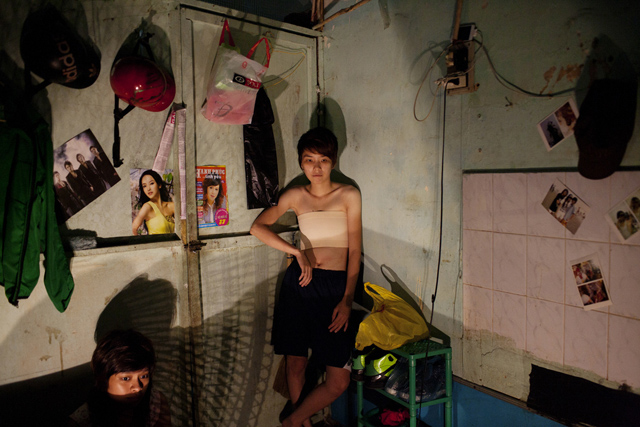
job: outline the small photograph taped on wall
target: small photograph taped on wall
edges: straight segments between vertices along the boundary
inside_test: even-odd
[[[204,228],[220,226],[225,226],[229,224],[229,211],[227,193],[227,187],[226,166],[214,165],[208,166],[200,166],[196,167],[196,202],[198,222],[198,228]]]
[[[590,310],[607,306],[612,304],[609,292],[606,286],[603,273],[601,267],[597,254],[592,254],[582,258],[570,261],[571,270],[573,274],[581,301],[585,310]]]
[[[552,150],[556,146],[574,133],[574,128],[579,114],[574,100],[570,99],[551,114],[538,123],[537,127],[548,151]]]
[[[606,221],[611,225],[614,232],[622,242],[629,242],[639,240],[640,222],[640,187],[631,193],[621,201],[616,204],[605,216]]]
[[[146,168],[130,169],[130,192],[132,211],[132,231],[134,235],[142,235],[165,234],[173,233],[175,229],[174,194],[172,169],[167,169],[161,174]],[[141,212],[145,204],[149,205],[141,215]]]
[[[88,205],[121,180],[118,174],[91,130],[87,129],[69,140],[54,150],[53,180],[57,203],[56,210],[57,217],[59,222],[64,222]]]
[[[590,209],[590,207],[570,189],[556,178],[542,202],[542,206],[562,225],[574,235],[585,219]]]

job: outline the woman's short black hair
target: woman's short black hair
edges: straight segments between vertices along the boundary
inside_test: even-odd
[[[155,367],[155,352],[151,341],[141,333],[131,329],[127,330],[114,330],[107,333],[99,340],[91,360],[91,366],[94,374],[97,389],[104,391],[108,389],[109,378],[113,375],[122,372],[133,372],[145,369],[149,369],[150,377]]]
[[[322,127],[317,127],[308,131],[300,137],[297,147],[299,164],[302,165],[302,155],[305,150],[320,154],[329,158],[334,167],[337,161],[338,147],[337,139],[333,132],[326,128]]]
[[[67,160],[67,161],[64,162],[64,166],[66,169],[67,165],[68,165],[72,167],[73,169],[73,166],[71,162]]]

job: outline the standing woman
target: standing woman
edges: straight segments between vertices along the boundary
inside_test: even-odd
[[[139,182],[139,202],[142,206],[138,214],[132,224],[132,231],[133,235],[138,235],[138,229],[144,221],[145,226],[149,234],[162,234],[173,233],[175,228],[174,213],[174,203],[169,200],[169,193],[164,182],[157,172],[150,170],[146,170],[141,176]]]
[[[362,231],[360,193],[354,186],[331,181],[330,176],[337,159],[337,138],[326,128],[314,128],[300,138],[297,146],[299,163],[310,184],[290,188],[282,194],[277,205],[269,208],[256,218],[249,232],[266,244],[294,256],[295,260],[286,271],[274,315],[272,338],[275,353],[285,355],[288,388],[295,410],[281,425],[287,427],[311,427],[309,417],[330,404],[347,389],[350,379],[351,350],[354,346],[354,336],[347,328],[360,266]],[[289,210],[293,210],[298,218],[301,236],[300,248],[295,248],[268,228]],[[326,380],[312,391],[302,402],[298,401],[304,384],[309,348],[320,365],[326,365]]]

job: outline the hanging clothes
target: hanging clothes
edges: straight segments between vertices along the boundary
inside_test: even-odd
[[[74,288],[74,283],[63,247],[56,220],[53,178],[53,149],[48,125],[35,111],[24,103],[25,96],[10,89],[12,84],[5,81],[0,88],[1,119],[0,124],[0,216],[0,227],[2,234],[0,240],[0,282],[10,303],[17,306],[20,299],[28,298],[36,285],[40,274],[40,254],[44,253],[44,282],[47,293],[58,311],[64,312],[68,305]]]
[[[251,125],[243,125],[245,164],[245,173],[247,200],[247,209],[265,208],[276,205],[279,197],[279,185],[277,155],[272,125],[274,121],[274,116],[270,101],[263,87],[258,92]]]

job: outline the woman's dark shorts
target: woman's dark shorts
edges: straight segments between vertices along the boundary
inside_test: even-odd
[[[347,331],[330,332],[328,328],[332,321],[333,310],[342,299],[346,288],[346,271],[313,269],[311,282],[305,287],[299,286],[300,267],[295,260],[287,269],[281,288],[279,298],[275,308],[272,335],[272,343],[276,354],[308,357],[310,348],[314,358],[321,365],[343,368],[349,364],[355,339],[351,326]]]

